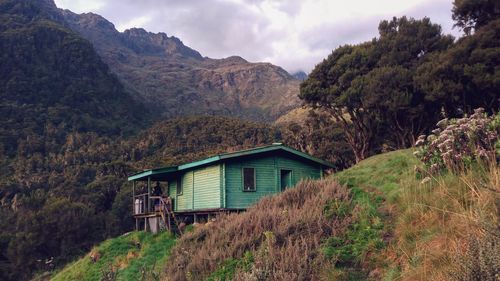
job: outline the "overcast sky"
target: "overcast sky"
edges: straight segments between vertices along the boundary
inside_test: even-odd
[[[58,7],[71,10],[76,13],[94,12],[103,16],[113,23],[119,31],[134,27],[141,27],[152,32],[164,32],[168,35],[178,37],[188,46],[211,58],[221,58],[233,55],[238,55],[252,62],[265,61],[281,66],[290,72],[301,70],[308,72],[334,49],[340,45],[358,43],[369,40],[377,35],[377,27],[380,20],[405,15],[416,18],[430,17],[433,22],[442,25],[444,33],[460,34],[458,30],[452,29],[453,23],[451,17],[452,0],[271,0],[101,0],[55,0]]]

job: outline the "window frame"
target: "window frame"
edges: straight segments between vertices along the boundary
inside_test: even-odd
[[[242,188],[243,192],[256,192],[257,187],[256,176],[256,168],[254,167],[242,167]],[[245,169],[252,169],[253,171],[253,189],[246,189],[245,184]]]
[[[279,169],[280,173],[280,176],[279,174],[280,180],[280,192],[281,192],[293,187],[293,169],[289,168],[281,168]],[[288,181],[288,185],[286,185],[284,190],[283,191],[281,184],[282,186],[283,180],[282,175],[283,171],[288,171],[289,177]]]
[[[178,196],[183,195],[182,179],[180,176],[176,181],[176,195]]]

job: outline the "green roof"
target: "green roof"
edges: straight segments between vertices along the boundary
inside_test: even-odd
[[[328,168],[334,168],[333,164],[310,155],[280,144],[271,145],[233,152],[221,154],[204,159],[176,166],[165,167],[156,169],[147,170],[140,172],[128,177],[128,181],[139,180],[145,180],[149,177],[153,178],[158,178],[162,176],[166,176],[181,171],[217,162],[222,160],[258,154],[261,153],[281,150],[316,163]]]

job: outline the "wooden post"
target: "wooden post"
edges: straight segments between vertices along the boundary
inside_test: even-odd
[[[133,209],[132,207],[133,215],[137,214],[136,213],[135,197],[135,181],[133,181],[132,184],[132,205]]]
[[[148,177],[147,186],[148,191],[147,198],[147,211],[149,214],[150,210],[151,203],[150,205],[150,203],[151,199],[150,201],[151,191],[151,179],[152,178]]]

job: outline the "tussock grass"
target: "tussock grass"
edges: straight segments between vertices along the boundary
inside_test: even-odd
[[[400,266],[401,274],[399,280],[497,280],[499,279],[465,278],[473,270],[491,271],[493,265],[497,268],[496,275],[500,266],[500,237],[498,217],[499,213],[500,191],[500,169],[496,164],[486,168],[482,165],[478,165],[457,175],[449,173],[433,177],[430,182],[424,183],[416,180],[403,182],[404,189],[400,199],[400,215],[395,227],[395,234],[398,239],[392,249],[398,256],[397,262]],[[470,252],[469,245],[482,245],[483,240],[497,241],[488,247],[496,247],[496,254],[489,256],[490,269],[486,266],[482,269],[467,265],[472,260],[480,257],[465,257]]]
[[[500,200],[500,172],[497,164],[478,164],[459,174],[447,173],[432,177],[431,181],[424,183],[421,179],[428,175],[420,175],[415,172],[415,166],[422,165],[412,154],[412,150],[402,150],[379,155],[367,159],[352,168],[334,175],[341,184],[346,184],[354,191],[360,189],[370,194],[378,194],[382,203],[378,205],[368,200],[367,210],[372,209],[374,217],[382,219],[384,226],[382,232],[387,241],[387,247],[375,249],[367,255],[376,258],[362,264],[367,270],[381,272],[380,277],[373,280],[496,280],[489,277],[500,274],[495,268],[500,268],[499,212]],[[358,198],[354,192],[354,201]]]
[[[326,257],[323,252],[325,239],[332,236],[342,236],[351,221],[351,215],[333,211],[336,207],[325,208],[333,201],[350,202],[349,193],[347,189],[330,180],[303,181],[294,188],[275,196],[265,198],[242,214],[232,214],[220,217],[215,223],[199,227],[192,232],[182,236],[172,251],[172,255],[167,264],[165,280],[317,280],[329,270],[334,262]]]
[[[159,274],[161,267],[166,261],[169,255],[171,247],[175,244],[175,239],[172,234],[165,232],[155,235],[150,233],[140,232],[133,232],[126,235],[104,241],[84,257],[69,265],[53,276],[52,281],[67,280],[92,281],[105,280],[145,280],[145,275]],[[96,261],[92,261],[92,256],[100,256]]]

